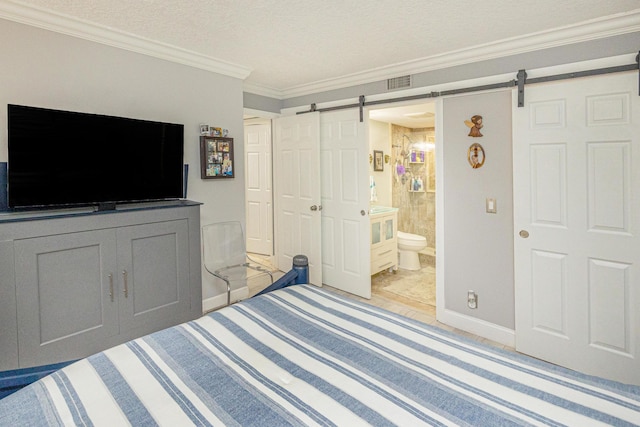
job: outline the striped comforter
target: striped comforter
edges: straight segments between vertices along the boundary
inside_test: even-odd
[[[0,401],[0,425],[202,425],[342,425],[346,426],[371,425],[463,425],[486,426],[525,425],[640,425],[640,388],[589,377],[474,342],[439,329],[344,298],[312,286],[300,285],[277,291],[239,303],[193,321],[120,345],[71,365]]]

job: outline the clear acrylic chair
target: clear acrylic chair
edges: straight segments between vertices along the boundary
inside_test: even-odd
[[[204,267],[209,273],[225,282],[227,286],[227,305],[231,304],[231,282],[239,282],[244,286],[251,280],[269,275],[270,283],[274,283],[272,273],[264,267],[248,261],[242,228],[240,223],[236,221],[210,224],[202,227]]]

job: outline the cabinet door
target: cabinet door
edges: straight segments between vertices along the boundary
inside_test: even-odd
[[[15,241],[15,266],[19,356],[21,368],[84,357],[108,347],[109,338],[118,334],[118,301],[112,297],[114,291],[111,273],[115,273],[115,233],[111,230],[99,230],[25,239]]]
[[[371,234],[371,243],[372,247],[379,246],[382,242],[383,237],[382,228],[382,221],[379,218],[370,220]]]
[[[127,334],[135,330],[135,336],[158,330],[188,320],[190,303],[189,286],[189,240],[187,219],[145,224],[121,228],[117,229],[117,252],[120,287],[120,325],[122,333]]]
[[[17,327],[16,312],[15,285],[15,273],[14,250],[13,241],[1,241],[0,244],[0,371],[19,368],[18,359]]]
[[[389,241],[394,239],[396,234],[395,227],[395,223],[394,216],[389,216],[391,217],[386,217],[384,220],[384,239],[385,241]]]

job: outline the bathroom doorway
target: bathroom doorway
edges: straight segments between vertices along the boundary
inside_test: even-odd
[[[386,270],[372,276],[372,294],[406,304],[435,315],[436,298],[435,263],[436,202],[435,167],[435,115],[436,107],[434,102],[381,108],[369,111],[369,139],[371,152],[382,151],[385,163],[383,171],[372,171],[371,182],[375,182],[375,190],[372,194],[371,206],[389,206],[398,208],[397,228],[401,237],[419,240],[418,264],[405,265],[412,269],[400,268],[394,272]]]

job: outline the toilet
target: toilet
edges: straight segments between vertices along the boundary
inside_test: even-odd
[[[399,263],[398,267],[402,269],[411,270],[419,270],[421,267],[418,253],[427,246],[426,237],[418,235],[397,231],[397,237],[398,245]]]

